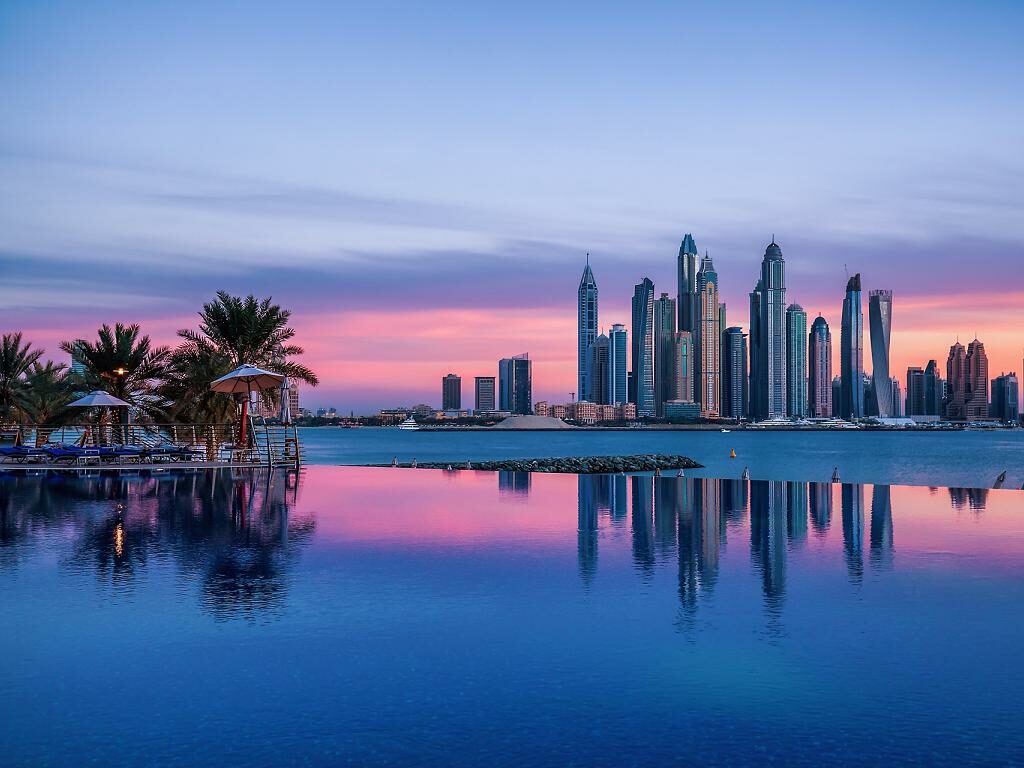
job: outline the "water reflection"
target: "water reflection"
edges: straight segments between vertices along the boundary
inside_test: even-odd
[[[108,584],[116,591],[130,591],[138,577],[152,564],[170,557],[185,575],[199,581],[202,605],[218,618],[253,617],[279,607],[285,597],[288,571],[300,548],[310,540],[315,524],[312,517],[297,518],[290,513],[298,493],[299,477],[296,473],[222,471],[139,473],[106,473],[90,476],[51,473],[41,478],[7,473],[0,483],[0,563],[14,562],[36,533],[56,527],[70,543],[70,552],[61,559],[66,567],[92,571],[101,584]]]
[[[507,496],[528,496],[530,492],[532,475],[528,472],[512,471],[498,471],[498,480],[499,494]]]
[[[948,489],[953,508],[957,510],[962,510],[967,509],[971,511],[979,512],[985,510],[989,491],[987,489],[967,488],[951,488]]]
[[[873,567],[888,568],[892,563],[893,535],[891,501],[891,490],[889,485],[875,485],[873,489],[870,530],[870,561]]]

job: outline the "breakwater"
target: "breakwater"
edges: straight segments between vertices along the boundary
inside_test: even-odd
[[[593,474],[604,474],[644,472],[698,468],[704,466],[687,456],[659,454],[609,456],[554,457],[527,459],[468,461],[460,463],[431,461],[427,462],[400,462],[396,460],[388,464],[372,464],[368,466],[389,466],[401,468],[500,471],[551,473]]]

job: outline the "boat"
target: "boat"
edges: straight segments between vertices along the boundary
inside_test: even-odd
[[[723,428],[723,429],[719,430],[723,433],[730,433],[731,431],[731,430]]]
[[[398,425],[398,428],[402,430],[419,430],[420,428],[419,424],[410,416]]]

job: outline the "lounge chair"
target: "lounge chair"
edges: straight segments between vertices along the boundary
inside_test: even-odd
[[[18,445],[16,446],[10,446],[0,447],[0,461],[11,463],[24,463],[30,461],[38,461],[47,460],[49,457],[43,449]]]
[[[116,446],[102,447],[99,448],[99,458],[104,461],[111,462],[122,463],[127,460],[140,460],[145,450],[137,446],[117,445]]]
[[[56,464],[61,462],[82,464],[89,460],[95,459],[99,459],[100,453],[98,449],[94,448],[84,448],[73,445],[48,445],[42,449],[49,457],[51,462]]]

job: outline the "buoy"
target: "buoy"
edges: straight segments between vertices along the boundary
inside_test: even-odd
[[[453,468],[451,464],[448,464],[446,468],[448,472],[453,470]]]
[[[656,477],[660,477],[661,475],[661,469],[659,468],[655,468],[654,472],[654,476]]]
[[[730,458],[732,459],[734,459],[738,456],[733,448],[730,453]]]
[[[684,470],[681,468],[677,470],[677,475],[675,475],[679,478],[685,477],[685,475]]]
[[[831,481],[833,483],[841,483],[838,467],[835,467],[834,470]]]
[[[411,465],[412,468],[416,468],[417,466],[417,461],[414,457],[411,463]]]
[[[1000,489],[1003,485],[1005,481],[1006,477],[1006,471],[1003,471],[997,478],[993,486],[993,489]]]
[[[391,466],[393,467],[397,467],[398,465],[398,461],[397,456],[395,456],[392,461]]]
[[[465,465],[465,469],[470,470],[468,469],[472,469],[471,462],[469,461],[467,461]]]
[[[746,466],[744,469],[742,473],[741,479],[746,481],[750,479],[749,470]]]

